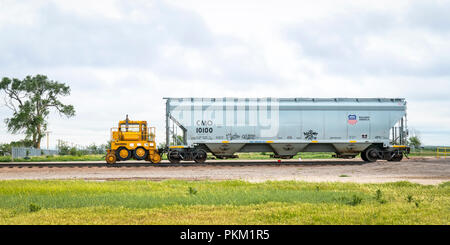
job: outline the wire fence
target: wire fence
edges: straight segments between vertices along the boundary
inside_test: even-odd
[[[58,155],[60,151],[56,150],[38,149],[31,147],[12,147],[11,150],[12,159],[17,158],[21,158],[34,156],[51,155]]]

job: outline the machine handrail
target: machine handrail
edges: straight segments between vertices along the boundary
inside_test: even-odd
[[[450,155],[450,147],[437,147],[436,154],[437,158],[441,158],[441,155],[443,155],[445,160],[447,157],[447,155]],[[444,151],[441,151],[442,150]]]

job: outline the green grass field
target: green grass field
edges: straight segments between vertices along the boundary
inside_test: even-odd
[[[159,182],[145,181],[112,181],[108,182],[72,181],[57,181],[19,180],[15,181],[0,181],[0,224],[439,224],[450,225],[450,182],[435,186],[427,186],[405,182],[381,184],[327,183],[310,183],[293,181],[254,183],[239,181],[184,181],[172,180]]]

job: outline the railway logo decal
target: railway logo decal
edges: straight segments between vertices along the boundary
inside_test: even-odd
[[[197,120],[196,123],[197,126],[212,126],[213,124],[212,120]]]
[[[348,118],[348,122],[350,125],[354,125],[358,122],[357,120],[357,116],[355,115],[349,115]]]
[[[244,139],[247,140],[251,140],[256,138],[256,135],[252,134],[245,134],[241,136],[243,140]]]
[[[234,135],[230,133],[227,133],[226,136],[227,140],[232,140],[239,139],[241,136],[235,133]]]
[[[305,138],[307,140],[316,140],[317,138],[318,133],[312,130],[308,130],[310,131],[304,132]]]
[[[359,116],[359,121],[370,121],[370,116]]]

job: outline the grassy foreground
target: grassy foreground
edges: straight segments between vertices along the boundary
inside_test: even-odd
[[[446,224],[450,224],[450,182],[435,186],[427,186],[405,182],[381,184],[327,183],[312,183],[288,181],[276,182],[252,183],[240,181],[184,181],[174,180],[158,182],[146,181],[115,181],[109,182],[69,181],[58,181],[17,180],[13,181],[0,181],[0,224]]]

